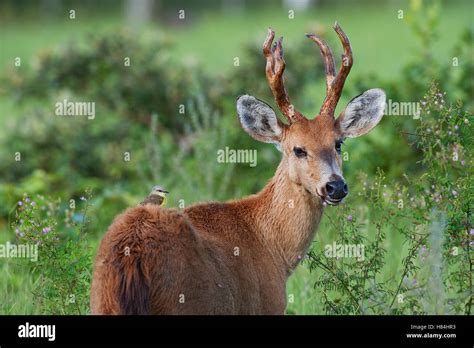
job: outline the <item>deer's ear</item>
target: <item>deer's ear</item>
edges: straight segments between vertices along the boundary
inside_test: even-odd
[[[267,104],[259,100],[252,96],[246,95],[238,97],[236,104],[237,110],[241,125],[250,136],[256,140],[268,143],[274,143],[278,148],[282,137],[284,125],[280,122],[272,108]]]
[[[371,89],[356,97],[349,102],[346,108],[338,118],[336,122],[340,129],[344,137],[354,138],[366,134],[380,122],[384,113],[386,96],[384,91],[381,89],[375,88],[377,89]]]

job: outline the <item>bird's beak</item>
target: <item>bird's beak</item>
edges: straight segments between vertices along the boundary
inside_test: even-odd
[[[161,192],[168,194],[169,194],[169,191],[164,190]]]

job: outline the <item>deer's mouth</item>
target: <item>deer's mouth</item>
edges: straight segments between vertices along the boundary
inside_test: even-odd
[[[344,200],[345,197],[339,199],[335,199],[328,196],[329,195],[322,194],[318,191],[320,190],[316,190],[316,195],[320,198],[322,203],[325,205],[337,205],[341,204]]]
[[[333,199],[327,196],[320,195],[318,192],[318,195],[323,203],[323,205],[327,205],[336,206],[343,202],[344,200],[344,198],[338,199]]]
[[[338,205],[343,202],[344,199],[343,198],[341,199],[332,199],[328,197],[325,197],[323,201],[326,203],[326,204],[335,206]]]

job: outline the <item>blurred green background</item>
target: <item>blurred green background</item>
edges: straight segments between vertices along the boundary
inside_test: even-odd
[[[324,71],[318,48],[303,35],[313,31],[329,41],[337,60],[343,51],[331,26],[337,20],[350,38],[354,56],[354,64],[338,108],[341,112],[349,100],[369,88],[384,87],[390,100],[400,102],[418,102],[435,79],[453,100],[462,100],[467,110],[473,112],[473,5],[471,0],[439,1],[323,1],[247,1],[243,0],[181,1],[34,1],[2,1],[0,11],[0,242],[15,239],[15,234],[9,225],[17,202],[24,192],[60,197],[65,205],[71,199],[79,200],[87,187],[93,190],[89,237],[93,251],[115,215],[140,201],[154,184],[161,184],[171,192],[168,206],[188,205],[200,201],[236,198],[259,191],[274,173],[281,154],[271,146],[257,143],[241,130],[234,107],[236,97],[247,92],[274,105],[265,77],[261,46],[269,26],[285,38],[286,84],[293,104],[310,119],[317,113],[325,93]],[[417,126],[417,121],[408,116],[386,116],[370,135],[343,145],[350,156],[344,164],[345,176],[354,193],[361,185],[356,176],[361,171],[373,175],[379,166],[393,183],[423,173],[423,168],[417,163],[420,155],[399,130],[411,131]],[[4,300],[0,305],[0,313],[36,313],[40,310],[28,299],[36,280],[22,273],[14,262],[1,259],[0,295]],[[288,291],[299,295],[288,309],[289,313],[322,313],[313,288],[314,279],[303,264],[291,279]],[[216,151],[225,147],[258,149],[258,165],[253,169],[246,164],[218,164]],[[63,100],[95,102],[96,118],[55,116],[55,103]],[[400,252],[386,268],[389,276],[400,267]],[[401,237],[394,235],[387,238],[396,250]],[[325,231],[322,224],[316,242]],[[123,65],[126,57],[130,58],[130,66]],[[14,160],[17,153],[21,153],[21,161]],[[126,153],[130,153],[130,162],[124,159]],[[76,18],[69,18],[73,9]],[[15,66],[18,57],[22,65]]]

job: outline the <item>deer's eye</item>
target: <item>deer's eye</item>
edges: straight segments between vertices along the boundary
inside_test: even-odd
[[[338,140],[337,142],[336,140],[335,148],[338,154],[341,154],[341,149],[343,142],[342,140]]]
[[[294,150],[295,155],[299,158],[305,158],[307,156],[307,152],[302,148],[298,147],[294,147],[293,152]]]

